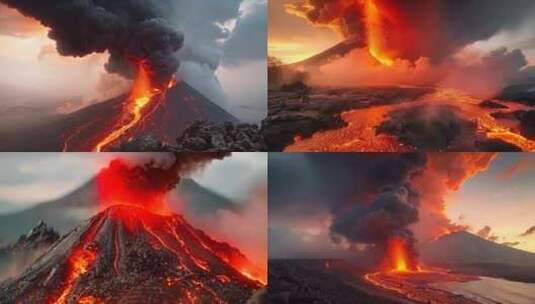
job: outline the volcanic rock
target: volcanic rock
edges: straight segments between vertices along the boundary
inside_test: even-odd
[[[535,91],[533,81],[529,81],[529,83],[512,85],[505,88],[497,98],[500,99],[508,100],[530,106],[535,106]]]
[[[520,119],[521,123],[521,131],[522,135],[530,139],[535,140],[535,110],[531,110],[522,115]]]
[[[46,225],[44,222],[40,221],[37,226],[30,230],[27,234],[20,236],[18,240],[14,243],[0,248],[0,281],[10,276],[14,276],[20,272],[26,267],[32,263],[61,237],[53,228]]]
[[[448,105],[439,105],[435,106],[429,105],[420,105],[420,106],[404,108],[389,113],[389,119],[383,122],[376,130],[377,134],[383,133],[396,136],[402,142],[419,149],[433,150],[437,151],[447,149],[452,142],[464,132],[471,130],[475,130],[476,127],[474,123],[461,117],[458,113],[456,108]]]
[[[145,135],[138,137],[126,142],[122,142],[118,150],[125,152],[146,152],[165,151],[166,149],[165,145],[154,136],[149,134],[150,135]]]
[[[256,269],[238,250],[225,243],[215,241],[201,231],[192,227],[179,215],[158,215],[133,206],[113,206],[88,220],[82,225],[71,231],[15,281],[0,285],[0,303],[46,303],[50,302],[71,303],[155,303],[243,303],[263,284],[251,278],[257,274]]]
[[[508,107],[495,101],[489,100],[487,100],[480,103],[479,106],[483,108],[494,109],[508,109]]]
[[[256,125],[252,124],[234,124],[229,122],[225,123],[216,123],[204,121],[197,121],[188,127],[176,140],[177,145],[172,148],[176,151],[229,151],[238,152],[242,151],[246,152],[257,151],[265,151],[266,147],[264,141],[260,128]]]
[[[487,139],[485,140],[477,141],[475,142],[476,148],[480,151],[505,152],[522,152],[521,148],[513,144],[504,141],[499,139]]]
[[[516,110],[518,111],[506,112],[496,112],[489,114],[493,117],[497,119],[504,119],[517,120],[521,120],[523,116],[524,115],[528,112],[527,111],[521,110]]]

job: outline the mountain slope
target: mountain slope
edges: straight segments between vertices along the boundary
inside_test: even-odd
[[[256,269],[239,250],[227,244],[215,241],[201,231],[190,226],[180,215],[158,215],[137,207],[129,206],[113,206],[96,215],[69,233],[34,264],[16,281],[3,284],[0,288],[0,302],[5,303],[174,303],[243,303],[262,285],[252,278],[257,276]]]
[[[62,151],[66,149],[70,151],[91,151],[99,140],[121,118],[122,105],[129,95],[124,95],[92,105],[72,113],[64,115],[57,115],[38,125],[26,128],[1,132],[0,151]],[[132,133],[137,136],[149,133],[156,134],[163,140],[171,141],[178,137],[182,131],[195,121],[202,120],[216,122],[238,122],[236,118],[214,103],[186,83],[180,82],[168,91],[165,99],[144,122],[142,126],[138,126]]]
[[[34,207],[12,214],[0,215],[0,239],[4,241],[12,241],[40,221],[43,221],[49,224],[61,233],[65,233],[79,224],[90,215],[94,214],[96,205],[97,197],[95,180],[90,180],[72,192],[59,199],[39,204]],[[226,198],[208,189],[201,186],[194,181],[186,178],[181,181],[177,190],[180,196],[191,210],[195,214],[200,214],[208,212],[213,212],[218,209],[223,209],[234,210],[236,205]]]

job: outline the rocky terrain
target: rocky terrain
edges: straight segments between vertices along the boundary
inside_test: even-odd
[[[18,240],[13,243],[0,248],[0,281],[14,277],[23,271],[28,266],[53,245],[61,236],[52,228],[41,221],[25,235],[20,236]]]
[[[425,88],[399,88],[395,87],[383,88],[337,89],[306,88],[301,85],[290,85],[278,90],[270,90],[268,104],[268,117],[264,122],[264,133],[268,147],[270,151],[280,151],[293,142],[296,137],[306,138],[311,136],[317,131],[341,128],[347,125],[341,117],[342,113],[346,111],[384,105],[394,104],[404,101],[413,100],[433,90]]]
[[[340,277],[341,273],[330,270],[327,266],[336,261],[326,260],[269,260],[269,292],[268,296],[270,304],[299,304],[303,303],[328,304],[352,304],[356,303],[363,304],[393,304],[408,303],[401,299],[396,299],[383,293],[379,290],[375,291],[370,290],[369,285],[356,276],[352,278],[350,283]]]
[[[113,150],[127,152],[141,151],[184,152],[213,152],[218,151],[241,152],[258,152],[267,150],[264,140],[263,132],[258,125],[250,124],[234,124],[230,122],[220,123],[216,123],[204,121],[196,121],[184,130],[179,136],[174,143],[165,143],[159,140],[156,136],[150,135],[146,135],[134,138],[118,146]]]

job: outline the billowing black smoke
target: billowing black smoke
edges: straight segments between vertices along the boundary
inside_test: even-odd
[[[419,195],[411,184],[411,179],[425,168],[428,159],[422,154],[377,154],[355,153],[349,154],[270,155],[269,178],[269,191],[270,205],[269,212],[274,214],[279,212],[287,215],[306,216],[315,213],[328,212],[332,219],[330,230],[331,237],[336,242],[347,241],[353,244],[369,244],[381,249],[383,253],[388,241],[394,237],[402,237],[411,252],[414,248],[414,237],[408,226],[418,221],[418,213]]]
[[[149,1],[127,0],[61,0],[51,1],[29,0],[0,0],[0,1],[28,16],[38,20],[49,29],[49,37],[56,41],[58,51],[61,55],[68,56],[81,57],[93,53],[109,52],[110,58],[106,68],[111,72],[130,77],[135,73],[135,67],[142,63],[146,66],[156,81],[167,81],[177,70],[180,61],[174,55],[182,46],[184,39],[182,33],[173,28],[165,18],[165,11],[172,10],[172,2],[168,0]]]

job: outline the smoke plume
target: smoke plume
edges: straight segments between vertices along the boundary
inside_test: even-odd
[[[486,171],[497,155],[496,153],[429,153],[426,169],[421,175],[417,176],[413,179],[413,185],[419,192],[421,201],[420,214],[420,220],[415,226],[415,231],[421,240],[426,241],[436,238],[442,235],[457,231],[465,230],[469,227],[452,223],[445,213],[448,195],[458,190],[464,182],[480,172]]]
[[[148,209],[155,211],[167,211],[167,207],[164,196],[180,182],[182,176],[196,170],[201,168],[213,160],[222,159],[230,154],[215,152],[213,153],[191,153],[161,154],[151,154],[148,159],[133,159],[117,158],[112,160],[108,166],[100,171],[97,176],[97,188],[99,195],[99,202],[104,207],[117,204],[137,205],[141,205]]]
[[[365,0],[361,1],[347,0],[304,0],[297,4],[288,6],[288,11],[306,18],[314,24],[334,27],[346,38],[358,39],[364,47],[368,45],[370,32],[370,5],[376,7],[379,13],[372,26],[378,27],[372,31],[380,36],[383,51],[394,57],[403,59],[416,60],[422,57],[431,59],[434,63],[442,60],[466,46],[476,41],[485,40],[502,30],[512,29],[520,25],[535,7],[535,2],[528,0],[503,1],[499,0],[467,0],[461,1],[439,0],[417,1],[379,0]]]
[[[36,19],[49,29],[48,37],[56,41],[57,52],[64,56],[82,57],[94,53],[108,52],[110,56],[106,67],[109,72],[118,73],[125,76],[131,76],[135,70],[133,66],[143,63],[147,66],[155,80],[162,81],[169,79],[177,70],[179,62],[174,53],[182,47],[184,36],[174,28],[170,24],[165,18],[164,12],[171,9],[171,1],[138,1],[132,0],[110,1],[94,0],[78,1],[62,0],[51,2],[44,2],[29,0],[1,0],[9,6],[16,9],[26,16]]]

